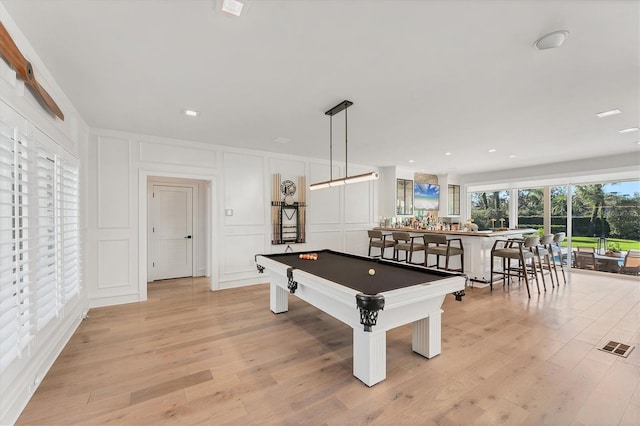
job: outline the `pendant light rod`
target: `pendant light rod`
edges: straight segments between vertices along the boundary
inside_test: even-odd
[[[325,115],[330,115],[330,180],[309,185],[309,189],[313,191],[314,190],[332,187],[378,179],[379,177],[378,172],[371,172],[353,176],[348,176],[348,121],[347,108],[353,105],[353,102],[345,100],[325,112]],[[345,177],[334,180],[332,174],[333,170],[332,161],[332,136],[333,134],[332,119],[334,115],[339,113],[344,110],[345,112]]]
[[[348,131],[348,121],[347,110],[348,106],[344,108],[345,118],[345,177],[348,177],[348,135],[347,137]]]
[[[339,113],[344,110],[345,112],[345,176],[348,176],[347,170],[348,164],[348,146],[347,135],[348,129],[347,108],[353,105],[353,102],[348,100],[344,100],[330,109],[325,112],[325,115],[330,115],[330,180],[333,181],[332,174],[332,133],[332,120],[333,116]]]
[[[325,112],[325,116],[326,115],[332,116],[353,105],[353,102],[352,102],[348,100],[345,100],[340,103]]]
[[[333,180],[332,173],[333,169],[332,164],[332,133],[333,135],[332,128],[332,121],[333,115],[331,115],[330,118],[330,180]]]

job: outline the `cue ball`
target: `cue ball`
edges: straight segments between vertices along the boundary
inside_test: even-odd
[[[372,276],[375,275],[376,271],[373,269],[369,269],[368,273]]]

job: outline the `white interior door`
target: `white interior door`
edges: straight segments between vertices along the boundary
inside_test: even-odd
[[[154,184],[152,188],[151,213],[152,222],[151,226],[152,238],[152,275],[155,280],[193,276],[193,188],[188,187],[161,185]]]

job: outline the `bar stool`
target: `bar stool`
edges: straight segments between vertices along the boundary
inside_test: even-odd
[[[562,248],[561,243],[566,238],[566,233],[560,232],[555,234],[552,242],[550,246],[551,251],[554,264],[556,263],[556,255],[558,256],[561,272],[562,270],[563,280],[566,286],[566,277],[564,267],[564,253]],[[559,283],[557,276],[556,277],[556,281]],[[557,275],[557,269],[556,272]]]
[[[388,241],[386,240],[387,234],[383,234],[383,232],[378,230],[368,230],[369,244],[368,252],[368,256],[371,257],[371,251],[372,247],[380,248],[381,252],[380,257],[385,259],[384,254],[386,248],[392,248],[395,246],[395,242],[391,240]]]
[[[394,260],[399,261],[398,257],[400,251],[405,251],[405,260],[407,263],[411,263],[412,257],[414,252],[419,251],[425,251],[425,244],[413,241],[418,238],[424,238],[421,236],[412,236],[407,232],[393,232],[392,236],[395,243],[394,246]],[[425,263],[426,261],[426,254],[425,256]]]
[[[532,250],[536,255],[539,269],[543,284],[543,287],[546,292],[545,269],[542,260],[544,257],[546,268],[549,272],[549,277],[551,281],[552,287],[554,287],[554,282],[552,273],[551,252],[549,245],[553,242],[554,234],[546,234],[540,238],[539,244],[532,248]],[[556,281],[559,283],[556,269]],[[553,264],[554,271],[555,269],[555,261]]]
[[[519,278],[523,274],[529,298],[530,298],[529,277],[530,269],[535,280],[538,289],[538,293],[540,293],[539,285],[537,276],[536,265],[532,248],[538,245],[539,241],[539,236],[528,237],[523,240],[507,240],[501,239],[495,241],[491,251],[491,258],[490,262],[491,266],[490,289],[493,290],[493,280],[494,274],[498,273],[502,274],[503,286],[509,283],[512,270],[511,264],[511,260],[518,260],[517,274]],[[502,258],[502,271],[494,271],[494,257],[498,257]],[[527,260],[531,260],[531,268],[528,267]]]
[[[425,266],[427,266],[427,255],[431,254],[436,256],[436,268],[440,270],[440,256],[445,256],[445,270],[452,271],[457,271],[464,272],[464,250],[461,238],[456,238],[448,239],[446,235],[432,234],[426,234],[424,237],[424,241],[426,246],[425,251]],[[460,269],[455,269],[449,268],[449,260],[451,256],[460,256]],[[458,241],[459,246],[452,246],[450,243]],[[435,246],[431,246],[431,244],[435,244]]]

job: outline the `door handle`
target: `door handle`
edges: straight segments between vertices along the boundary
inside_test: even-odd
[[[193,237],[190,235],[183,237],[186,239],[190,239]]]

